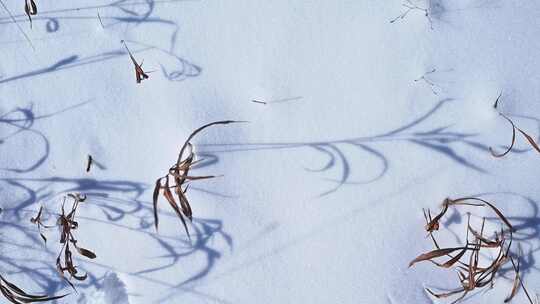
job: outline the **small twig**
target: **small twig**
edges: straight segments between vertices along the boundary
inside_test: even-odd
[[[497,109],[499,102],[503,92],[501,91],[497,98],[496,99],[496,100],[493,106],[496,110]]]
[[[406,11],[390,21],[390,23],[394,23],[399,20],[403,20],[410,12],[416,10],[424,12],[425,16],[428,20],[430,25],[430,28],[433,29],[433,25],[432,20],[429,13],[429,9],[421,7],[415,4],[413,4],[411,0],[407,0],[401,5],[406,8]]]
[[[99,10],[97,13],[98,19],[103,29],[105,29],[105,27],[102,21],[101,17],[99,13]]]
[[[423,80],[423,81],[429,85],[431,90],[434,95],[438,96],[438,92],[434,89],[436,88],[443,89],[438,85],[436,84],[432,81],[425,76],[427,76],[431,74],[436,72],[436,71],[435,67],[434,69],[430,70],[420,77],[414,80],[416,82]]]
[[[297,97],[293,97],[278,99],[268,101],[264,101],[255,99],[251,100],[251,101],[255,103],[266,104],[284,103],[287,102],[299,100],[303,98],[302,96],[295,96]]]
[[[89,172],[93,163],[93,159],[91,155],[88,155],[87,161],[86,172]]]

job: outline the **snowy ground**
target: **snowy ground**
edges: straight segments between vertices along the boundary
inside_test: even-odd
[[[443,198],[480,195],[495,202],[526,235],[521,240],[529,262],[522,272],[529,292],[540,292],[540,277],[537,267],[540,221],[536,175],[540,168],[540,156],[518,137],[516,151],[499,160],[489,155],[488,146],[502,151],[512,138],[509,125],[492,106],[502,91],[500,109],[536,139],[540,133],[540,56],[540,3],[534,1],[470,0],[415,1],[421,7],[429,7],[429,19],[418,9],[393,23],[389,22],[406,11],[401,0],[312,1],[212,0],[76,0],[37,0],[39,11],[30,26],[20,1],[3,1],[16,18],[16,25],[4,10],[0,18],[0,180],[1,223],[0,272],[27,291],[57,294],[72,292],[54,270],[58,246],[52,239],[45,246],[30,219],[42,205],[50,212],[57,211],[66,192],[85,192],[89,199],[79,210],[79,242],[96,253],[97,259],[74,258],[90,278],[75,285],[79,290],[58,303],[450,303],[430,298],[423,287],[455,287],[455,273],[436,270],[427,262],[408,269],[410,259],[432,248],[423,228],[422,208],[438,209]],[[246,120],[250,123],[213,127],[194,139],[198,155],[205,159],[195,174],[224,174],[219,178],[193,183],[189,193],[194,213],[191,244],[172,210],[161,200],[159,234],[153,229],[152,190],[155,179],[165,174],[189,133],[205,123],[223,119]],[[499,278],[493,290],[468,296],[464,303],[501,303],[512,287],[511,279]],[[120,41],[124,40],[151,77],[137,85],[132,64]],[[88,153],[102,166],[84,172]],[[521,291],[513,302],[526,303]],[[266,101],[266,105],[250,102],[254,99]],[[28,34],[31,45],[17,28]]]

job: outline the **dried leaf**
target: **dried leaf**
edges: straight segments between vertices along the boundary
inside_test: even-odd
[[[181,211],[176,202],[169,188],[170,187],[165,187],[164,190],[164,195],[167,200],[179,218],[180,218],[182,223],[189,238],[190,238],[190,236],[188,228],[184,218],[183,217]]]
[[[523,131],[521,129],[517,128],[517,129],[527,140],[536,151],[540,153],[540,148],[534,140],[533,138]]]
[[[465,253],[466,253],[468,248],[466,247],[465,247],[454,257],[449,260],[443,264],[442,263],[441,267],[446,268],[448,268],[452,266],[462,258]]]
[[[500,246],[500,241],[498,240],[491,240],[483,236],[475,230],[469,225],[468,230],[472,233],[474,237],[481,241],[481,242],[485,244],[484,247],[493,248]]]
[[[179,186],[176,192],[178,197],[179,197],[183,214],[191,221],[192,221],[192,210],[190,205],[185,195],[185,191],[182,191]],[[187,191],[187,186],[186,189]]]
[[[519,282],[520,278],[519,274],[520,268],[520,259],[518,259],[518,262],[515,268],[514,267],[515,275],[513,286],[510,294],[504,301],[504,303],[506,303],[510,302],[517,293],[517,292],[519,288]]]
[[[497,215],[510,229],[512,231],[514,230],[513,227],[506,217],[503,215],[501,211],[492,204],[489,202],[483,199],[475,197],[466,197],[462,198],[456,199],[450,202],[450,204],[455,205],[459,205],[480,206],[484,206],[486,205],[492,209]],[[479,204],[470,204],[462,202],[467,200],[474,200],[482,202],[485,205]]]
[[[460,250],[467,249],[467,247],[457,247],[453,248],[449,248],[437,249],[420,255],[413,260],[409,263],[409,267],[413,266],[416,263],[423,261],[429,260],[447,255],[455,251]]]
[[[141,83],[143,79],[144,80],[149,78],[149,77],[144,71],[142,68],[142,63],[140,64],[136,61],[133,55],[128,48],[124,40],[120,41],[123,43],[130,57],[130,58],[134,65],[135,66],[136,80],[137,83]]]
[[[158,220],[157,205],[158,199],[161,186],[161,178],[158,178],[156,182],[153,193],[153,206],[154,222],[156,230],[158,229],[158,224],[159,218]]]
[[[431,232],[435,230],[438,230],[440,225],[439,222],[442,217],[446,213],[448,209],[448,205],[449,199],[445,199],[443,203],[443,208],[440,213],[429,222],[426,226],[426,231]]]
[[[464,288],[461,288],[457,290],[445,293],[438,293],[440,294],[435,293],[428,288],[425,288],[427,292],[431,294],[433,296],[437,298],[445,298],[452,295],[459,293],[464,291]]]
[[[502,212],[493,205],[490,203],[486,201],[484,201],[497,215],[510,229],[510,231],[514,231],[514,229],[510,222],[508,220],[502,213]]]
[[[0,276],[0,290],[3,295],[7,299],[12,303],[18,304],[23,303],[31,303],[38,302],[53,301],[64,297],[69,294],[66,294],[58,296],[38,295],[29,294],[14,284],[8,281],[2,276]]]
[[[91,251],[84,248],[76,247],[77,251],[82,255],[90,259],[95,259],[97,256]]]

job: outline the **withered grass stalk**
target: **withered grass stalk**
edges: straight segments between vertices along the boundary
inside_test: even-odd
[[[226,121],[218,121],[207,124],[197,129],[191,133],[181,148],[176,163],[170,167],[168,173],[164,176],[157,179],[155,185],[153,193],[153,202],[154,220],[156,231],[158,228],[159,220],[157,206],[158,200],[161,193],[181,221],[185,231],[190,239],[190,235],[185,218],[187,218],[191,223],[193,214],[191,206],[187,197],[188,183],[195,180],[207,179],[217,177],[213,175],[203,176],[192,176],[188,174],[195,164],[199,162],[195,160],[195,155],[192,144],[190,142],[196,134],[211,126],[218,125],[224,125],[240,121],[224,120]]]
[[[426,292],[437,298],[444,298],[460,294],[452,303],[456,303],[460,301],[470,292],[478,288],[493,287],[498,273],[506,263],[510,261],[515,275],[513,286],[509,296],[505,299],[505,303],[511,301],[521,287],[527,296],[530,304],[534,304],[521,279],[520,272],[520,264],[519,255],[517,265],[514,261],[511,251],[513,239],[514,228],[505,215],[493,204],[483,199],[475,197],[465,197],[456,199],[447,198],[443,202],[441,211],[433,218],[429,209],[423,211],[426,223],[425,227],[434,245],[435,249],[419,255],[409,263],[409,267],[421,262],[428,261],[438,267],[445,268],[455,268],[459,282],[459,287],[447,292],[437,293],[426,287]],[[485,225],[485,218],[482,219],[482,223],[479,230],[472,227],[469,214],[466,228],[466,240],[464,245],[456,247],[441,248],[434,235],[440,228],[440,221],[450,208],[459,206],[486,207],[492,210],[500,221],[507,227],[499,231],[495,231],[491,237],[486,235],[484,231]],[[497,254],[487,266],[480,266],[479,260],[480,254],[488,250],[496,250]],[[442,258],[446,258],[444,262],[438,262]]]
[[[144,80],[149,78],[149,77],[146,72],[142,69],[142,66],[143,62],[140,64],[137,62],[132,53],[131,53],[124,40],[121,40],[130,57],[130,58],[134,65],[136,77],[136,83],[140,83]]]
[[[0,291],[5,298],[11,303],[17,304],[30,303],[50,301],[56,300],[64,297],[68,295],[66,294],[58,296],[54,296],[40,295],[29,294],[14,284],[8,281],[2,276],[0,274]]]
[[[67,213],[65,208],[66,198],[64,197],[61,208],[61,212],[58,216],[55,225],[45,225],[42,220],[43,208],[40,208],[36,217],[32,218],[31,222],[37,225],[41,236],[46,243],[47,239],[42,232],[40,228],[49,228],[60,227],[60,243],[62,245],[56,260],[56,267],[61,277],[75,290],[74,284],[69,279],[73,278],[80,281],[87,279],[87,273],[81,275],[74,264],[72,248],[74,248],[81,255],[91,259],[97,258],[96,257],[95,253],[87,249],[80,247],[76,238],[75,239],[74,231],[80,226],[75,219],[78,205],[86,200],[86,196],[79,194],[71,194],[71,193],[66,196],[72,201],[71,207]],[[70,277],[66,277],[66,272]]]
[[[492,147],[489,147],[489,150],[492,156],[499,158],[506,156],[513,148],[515,144],[516,138],[516,131],[518,131],[528,142],[531,146],[535,150],[540,154],[540,148],[533,138],[528,134],[524,131],[518,127],[516,125],[509,117],[500,112],[499,111],[499,115],[509,122],[512,128],[512,136],[510,145],[504,152],[500,153],[495,152]],[[493,106],[496,110],[497,109],[501,100],[502,91],[498,96]]]
[[[29,19],[30,25],[31,28],[32,26],[32,20],[31,16],[36,15],[37,15],[37,7],[34,1],[35,0],[25,0],[25,6],[24,8],[25,12]]]

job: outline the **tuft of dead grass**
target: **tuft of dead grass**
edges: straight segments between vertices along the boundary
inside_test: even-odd
[[[124,40],[121,40],[121,42],[124,46],[128,53],[130,58],[134,65],[136,78],[136,82],[139,84],[140,83],[144,80],[149,78],[148,74],[142,69],[142,66],[144,61],[139,64],[134,57],[127,46],[127,45]]]
[[[514,228],[505,215],[493,204],[481,198],[473,197],[462,197],[464,198],[452,199],[448,198],[443,201],[441,211],[433,218],[429,209],[423,210],[426,223],[424,228],[433,242],[435,249],[419,255],[409,263],[409,267],[421,262],[430,262],[437,267],[448,269],[455,268],[459,282],[459,286],[450,291],[437,293],[426,287],[428,293],[437,298],[444,298],[459,295],[452,303],[456,303],[460,301],[470,292],[476,289],[487,288],[493,288],[496,278],[503,266],[510,262],[515,275],[512,289],[509,296],[505,299],[505,303],[510,302],[517,293],[520,287],[525,292],[530,304],[534,303],[521,279],[520,272],[520,264],[521,248],[516,263],[514,259],[514,255],[511,251],[512,247]],[[479,230],[470,224],[470,216],[469,212],[466,229],[466,240],[464,246],[442,248],[434,235],[440,228],[440,221],[451,207],[456,208],[460,206],[485,207],[496,213],[498,220],[506,227],[487,235],[485,231],[485,218],[483,218]],[[490,256],[484,253],[495,250],[496,254],[486,265],[481,265],[479,256]]]
[[[193,151],[193,146],[190,142],[198,133],[211,126],[218,125],[224,125],[241,122],[239,121],[226,120],[222,121],[218,121],[206,124],[192,132],[181,148],[176,163],[170,167],[168,173],[164,176],[157,179],[155,185],[153,193],[153,207],[155,228],[158,229],[159,222],[157,204],[161,193],[174,211],[180,220],[189,239],[190,235],[187,225],[186,218],[191,222],[193,213],[191,206],[187,197],[187,191],[189,187],[189,182],[197,180],[208,179],[216,177],[215,175],[201,176],[193,176],[189,174],[193,166],[201,160],[195,160],[195,154]]]
[[[79,204],[86,200],[86,196],[76,193],[74,194],[70,193],[63,200],[61,207],[61,213],[57,214],[57,219],[55,225],[44,225],[42,217],[44,208],[40,208],[37,215],[31,219],[31,222],[37,225],[41,236],[46,243],[47,239],[40,228],[53,228],[58,227],[60,232],[60,243],[62,245],[56,260],[56,267],[61,277],[74,289],[76,288],[71,281],[71,278],[80,281],[84,281],[87,277],[87,273],[81,275],[74,263],[72,248],[81,255],[92,260],[96,258],[96,254],[89,250],[79,246],[73,231],[78,229],[79,225],[76,219],[76,215]],[[71,206],[66,213],[65,205],[68,198],[71,202]]]

